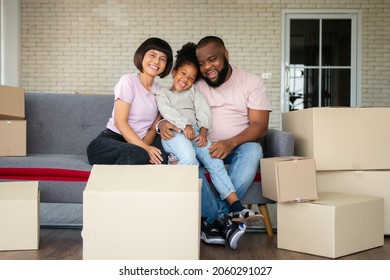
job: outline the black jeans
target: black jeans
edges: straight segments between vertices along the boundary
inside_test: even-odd
[[[142,147],[127,143],[123,136],[108,129],[104,129],[88,146],[87,151],[88,160],[91,165],[96,164],[107,164],[130,165],[135,165],[150,164],[149,159],[150,161],[149,154]],[[163,163],[167,163],[167,155],[163,149],[161,143],[161,138],[158,136],[152,145],[162,150],[164,161]]]

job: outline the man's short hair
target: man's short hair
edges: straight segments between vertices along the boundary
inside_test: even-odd
[[[216,36],[207,36],[203,38],[198,42],[198,43],[196,48],[198,49],[207,45],[211,43],[213,43],[219,47],[225,49],[225,45],[222,39]]]

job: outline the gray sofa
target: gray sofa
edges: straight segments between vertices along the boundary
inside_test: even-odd
[[[83,193],[92,166],[87,162],[86,151],[88,143],[103,130],[112,112],[113,100],[113,95],[97,94],[63,94],[41,93],[25,93],[25,109],[27,124],[27,157],[0,157],[0,180],[4,181],[15,180],[38,180],[41,193],[41,202],[58,203],[82,203]],[[293,155],[294,141],[292,134],[274,129],[270,129],[266,137],[261,140],[264,148],[266,157]],[[256,181],[244,199],[244,202],[254,204],[265,204],[274,202],[262,197],[261,192],[261,183]]]

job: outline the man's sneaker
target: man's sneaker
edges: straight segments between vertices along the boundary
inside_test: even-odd
[[[263,219],[263,216],[260,214],[258,214],[254,211],[253,210],[244,208],[243,210],[236,212],[232,212],[228,215],[231,217],[232,222],[238,222],[245,223],[245,224],[249,222],[257,222]]]
[[[225,238],[220,234],[219,230],[214,227],[208,223],[207,222],[204,218],[202,218],[201,227],[201,234],[200,238],[207,244],[214,245],[225,245]]]
[[[231,248],[234,250],[237,248],[238,244],[239,241],[244,234],[246,229],[246,225],[243,223],[236,223],[231,221],[231,217],[227,216],[229,215],[225,215],[215,220],[214,223],[215,227],[219,228],[220,232],[222,235],[226,240]]]

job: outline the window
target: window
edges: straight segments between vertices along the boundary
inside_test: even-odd
[[[359,68],[359,59],[358,12],[331,12],[321,13],[310,11],[303,12],[287,11],[283,14],[284,26],[282,78],[282,112],[314,107],[335,106],[345,106],[349,107],[358,106],[360,102]]]

